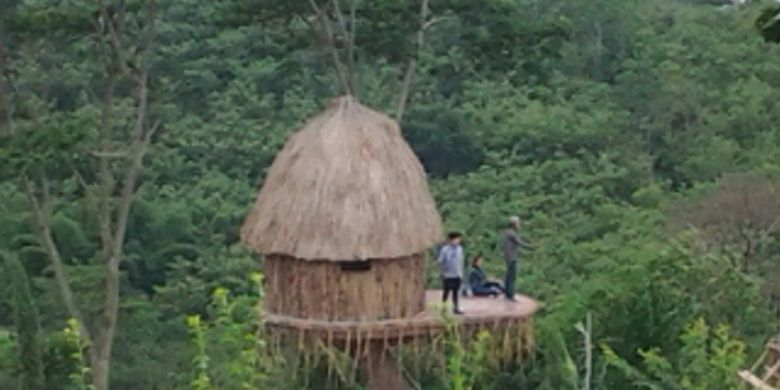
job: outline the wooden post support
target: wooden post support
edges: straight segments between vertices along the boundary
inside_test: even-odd
[[[763,390],[777,390],[776,388],[769,385],[764,382],[759,378],[747,371],[740,371],[738,375],[746,382],[751,385],[754,389]]]
[[[367,388],[370,390],[411,390],[410,386],[404,377],[396,359],[390,355],[381,340],[379,341],[369,341],[368,352],[360,361],[361,368],[366,379]]]

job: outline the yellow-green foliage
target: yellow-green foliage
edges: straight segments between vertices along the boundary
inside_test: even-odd
[[[91,385],[90,374],[90,369],[85,357],[84,353],[86,346],[80,335],[80,325],[78,321],[74,319],[69,319],[65,328],[62,332],[66,345],[70,346],[72,351],[68,357],[73,365],[76,369],[70,373],[68,377],[71,383],[70,384],[74,390],[92,390],[95,388]]]
[[[187,316],[187,324],[195,350],[193,361],[194,371],[190,386],[195,390],[240,389],[250,389],[261,388],[267,384],[268,375],[273,369],[273,357],[269,352],[262,327],[261,308],[262,300],[258,297],[231,297],[228,290],[224,288],[218,288],[213,291],[208,321],[198,315]],[[262,281],[262,274],[254,273],[249,277],[259,291]]]

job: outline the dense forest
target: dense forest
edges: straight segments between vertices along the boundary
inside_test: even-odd
[[[344,73],[363,103],[399,118],[404,135],[423,163],[446,227],[464,232],[467,254],[484,253],[491,274],[504,272],[497,239],[508,215],[519,214],[537,250],[522,259],[518,288],[544,305],[535,321],[536,351],[520,364],[499,364],[476,343],[450,344],[449,361],[424,367],[413,380],[423,389],[741,389],[736,372],[751,365],[780,325],[780,110],[780,12],[776,2],[709,0],[357,0],[330,1],[246,0],[0,0],[0,389],[239,389],[360,388],[360,383],[271,354],[255,309],[262,300],[262,261],[238,243],[238,231],[268,167],[288,135],[342,91]],[[334,69],[333,54],[352,59]]]

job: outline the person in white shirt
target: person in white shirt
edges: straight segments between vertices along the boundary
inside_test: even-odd
[[[459,294],[463,276],[463,270],[464,256],[461,241],[462,235],[457,232],[453,232],[448,235],[448,242],[440,249],[438,257],[443,283],[443,302],[447,302],[449,294],[452,294],[454,309],[454,314],[462,314],[459,305]]]

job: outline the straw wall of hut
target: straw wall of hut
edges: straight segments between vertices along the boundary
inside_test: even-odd
[[[379,259],[356,263],[343,263],[327,261],[308,261],[282,256],[267,256],[264,261],[264,270],[266,274],[266,285],[265,308],[267,312],[286,316],[316,320],[345,321],[362,321],[412,317],[425,309],[425,258],[424,253],[396,259]]]

